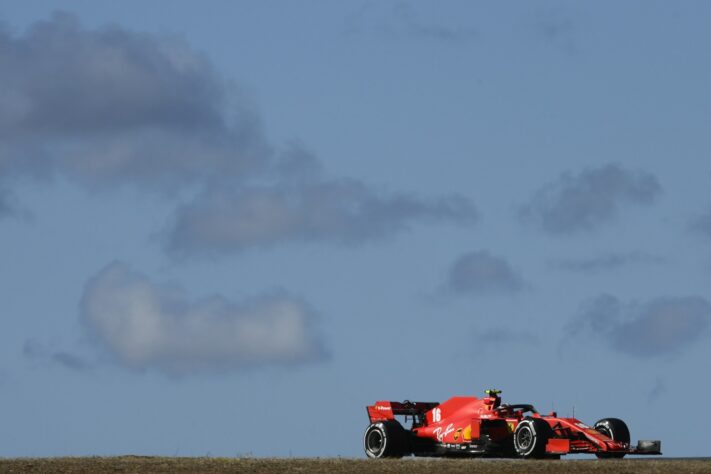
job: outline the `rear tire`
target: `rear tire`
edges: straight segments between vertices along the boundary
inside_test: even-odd
[[[595,423],[594,428],[597,431],[607,436],[615,441],[629,444],[631,439],[629,430],[625,422],[616,418],[606,418]],[[620,459],[624,457],[626,453],[597,453],[596,456],[601,459]]]
[[[394,420],[389,420],[381,422],[373,423],[366,430],[364,436],[364,447],[366,455],[370,458],[399,458],[410,453],[408,438],[408,434],[400,424],[400,423]]]
[[[515,451],[520,457],[541,459],[546,456],[546,446],[549,438],[553,436],[553,432],[549,424],[544,419],[527,417],[520,421],[514,433],[513,438]]]

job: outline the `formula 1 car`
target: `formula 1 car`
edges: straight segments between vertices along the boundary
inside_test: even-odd
[[[474,456],[540,458],[556,458],[569,453],[593,453],[599,458],[621,458],[628,454],[661,454],[661,441],[639,441],[635,447],[630,445],[630,434],[625,422],[616,418],[601,419],[591,427],[574,418],[559,418],[555,412],[541,416],[531,404],[501,404],[500,390],[487,390],[485,398],[469,397],[454,397],[442,403],[378,401],[367,408],[370,424],[364,433],[364,446],[366,455],[371,458],[399,457],[412,455],[419,456]],[[412,425],[408,430],[396,419],[396,415],[403,416],[405,424],[411,417]]]

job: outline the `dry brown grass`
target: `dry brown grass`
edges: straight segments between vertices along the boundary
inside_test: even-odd
[[[711,460],[626,459],[622,460],[549,460],[545,461],[470,459],[416,459],[394,460],[339,459],[331,458],[324,459],[192,458],[123,456],[117,457],[11,459],[0,459],[0,472],[5,473],[206,473],[281,473],[285,472],[318,473],[433,474],[477,474],[547,472],[604,473],[663,473],[674,472],[697,473],[711,473]]]

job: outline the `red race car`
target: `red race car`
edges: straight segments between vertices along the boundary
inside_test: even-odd
[[[420,456],[473,456],[543,458],[556,458],[569,453],[589,453],[601,458],[621,458],[628,454],[661,454],[661,441],[639,441],[636,446],[630,446],[630,434],[625,422],[616,418],[601,419],[591,427],[574,418],[560,418],[554,411],[547,415],[540,415],[531,404],[502,405],[499,390],[487,390],[485,398],[469,397],[453,397],[443,403],[378,401],[367,408],[370,424],[364,434],[364,449],[369,458],[399,457],[411,455]],[[411,419],[412,425],[408,430],[395,418],[403,415],[405,424]]]

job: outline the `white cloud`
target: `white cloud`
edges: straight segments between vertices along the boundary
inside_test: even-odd
[[[37,22],[21,35],[14,36],[0,29],[0,144],[0,170],[7,174],[39,174],[62,173],[91,188],[132,184],[151,191],[172,189],[214,177],[237,177],[262,167],[271,152],[261,130],[259,118],[249,100],[229,91],[223,80],[204,56],[181,41],[135,32],[115,26],[87,30],[71,13],[55,13],[50,20]]]
[[[324,178],[319,161],[297,144],[281,154],[266,139],[256,107],[233,86],[229,87],[204,56],[180,41],[132,31],[116,26],[87,29],[72,15],[59,12],[46,21],[36,22],[19,36],[0,30],[0,138],[0,175],[6,183],[16,176],[62,176],[92,190],[131,186],[144,191],[172,195],[180,191],[187,202],[176,210],[173,225],[168,231],[168,248],[176,255],[208,255],[235,252],[250,247],[297,241],[325,241],[349,244],[388,236],[407,228],[413,221],[442,220],[470,223],[477,216],[473,205],[462,197],[422,199],[400,194],[383,194],[356,180]],[[9,212],[11,202],[0,193],[0,217]]]
[[[281,293],[269,294],[238,304],[217,295],[191,302],[181,289],[156,285],[145,276],[135,272],[122,263],[115,262],[107,266],[88,282],[82,300],[82,318],[99,340],[125,365],[134,369],[156,369],[172,374],[187,374],[196,372],[228,370],[265,365],[295,365],[325,358],[324,346],[316,333],[314,311],[300,299]]]
[[[616,297],[609,295],[601,295],[586,304],[579,315],[571,321],[567,329],[570,335],[591,334],[601,338],[614,350],[636,357],[655,356],[679,353],[705,335],[711,321],[711,304],[705,299],[697,296],[657,298],[647,302],[624,304]]]
[[[287,241],[310,241],[355,244],[387,236],[408,228],[414,222],[431,220],[466,224],[476,222],[477,212],[471,201],[459,196],[429,200],[401,194],[381,195],[363,183],[353,180],[317,180],[311,181],[280,182],[272,186],[257,186],[232,189],[214,188],[194,201],[178,209],[168,235],[168,249],[175,254],[213,254],[237,252],[250,247],[268,246]]]
[[[664,262],[663,258],[637,251],[622,253],[609,253],[590,258],[571,258],[554,260],[551,262],[555,267],[573,272],[586,273],[592,273],[602,271],[611,271],[625,266],[639,264],[660,264]]]
[[[515,292],[523,289],[523,279],[504,258],[492,255],[486,251],[474,251],[460,256],[452,265],[449,270],[447,288],[460,293],[480,294],[494,292]]]
[[[52,364],[76,371],[86,371],[92,369],[92,364],[79,355],[74,353],[55,349],[52,344],[43,343],[35,339],[30,338],[25,341],[22,352],[25,358],[32,361]]]
[[[614,219],[621,205],[629,203],[641,205],[650,205],[661,193],[662,189],[655,176],[647,172],[641,171],[634,172],[623,168],[615,164],[608,164],[597,168],[586,169],[576,175],[563,172],[556,181],[547,184],[536,192],[529,203],[520,209],[519,216],[526,221],[532,221],[542,227],[546,232],[561,234],[593,230]]]

